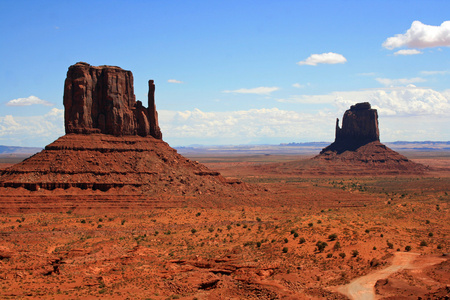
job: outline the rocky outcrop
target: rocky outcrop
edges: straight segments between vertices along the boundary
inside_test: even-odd
[[[339,127],[339,119],[337,119],[336,126],[336,134],[335,141],[320,152],[313,160],[327,161],[327,165],[318,167],[328,169],[322,173],[344,174],[421,174],[426,170],[425,166],[412,162],[402,155],[389,148],[380,142],[377,110],[372,108],[368,102],[352,105],[350,109],[345,112],[342,124],[342,128]]]
[[[350,109],[346,111],[343,117],[342,128],[339,127],[339,119],[336,120],[336,126],[335,141],[329,146],[323,149],[321,153],[328,151],[333,151],[338,153],[342,153],[348,150],[355,150],[362,146],[375,141],[379,141],[378,115],[376,109],[372,109],[370,103],[366,102],[352,105]]]
[[[102,66],[96,67],[82,62],[69,66],[64,88],[65,126],[66,133],[78,133],[87,134],[96,133],[111,134],[117,136],[131,135],[150,136],[161,139],[162,135],[159,127],[154,96],[155,86],[153,80],[149,81],[148,109],[144,107],[141,102],[135,99],[133,83],[133,76],[131,72],[114,66]]]
[[[65,83],[64,98],[66,135],[46,146],[44,150],[15,165],[0,171],[0,212],[35,209],[39,210],[84,209],[135,208],[178,207],[196,201],[202,206],[218,199],[229,198],[247,190],[248,186],[238,180],[229,180],[199,163],[185,158],[163,141],[155,105],[155,86],[153,80],[149,80],[148,108],[144,107],[141,101],[136,101],[133,90],[133,74],[118,67],[107,66],[93,67],[86,63],[77,63],[69,68]]]

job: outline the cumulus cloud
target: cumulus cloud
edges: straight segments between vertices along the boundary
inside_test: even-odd
[[[252,88],[246,89],[248,88],[243,88],[235,90],[226,90],[222,92],[224,93],[229,93],[248,94],[268,95],[271,93],[280,89],[277,87],[258,87],[256,88]]]
[[[306,95],[292,96],[287,99],[279,99],[278,102],[299,103],[328,103],[333,104],[338,107],[339,111],[342,112],[349,108],[353,104],[361,102],[369,102],[373,106],[379,110],[380,115],[389,116],[433,115],[450,116],[450,90],[439,92],[432,89],[416,87],[413,84],[405,87],[400,87],[351,91],[338,91],[322,95]]]
[[[169,83],[173,83],[180,84],[185,82],[174,79],[168,79],[167,82]]]
[[[414,55],[420,54],[424,53],[416,49],[403,49],[401,50],[400,50],[394,53],[394,55]]]
[[[55,105],[53,103],[40,99],[37,97],[32,95],[26,98],[19,98],[11,100],[6,103],[7,106],[27,106],[36,104],[38,105],[51,106]]]
[[[403,34],[398,34],[393,37],[389,37],[382,45],[386,48],[391,50],[397,48],[405,46],[411,48],[426,48],[446,46],[450,46],[450,21],[443,22],[440,26],[436,26],[428,25],[424,24],[419,21],[414,21],[409,29]]]
[[[343,55],[331,52],[327,53],[317,54],[312,54],[311,56],[304,60],[297,63],[299,65],[308,65],[315,66],[318,64],[336,64],[343,63],[347,62],[347,60]]]
[[[450,133],[447,129],[450,125],[450,90],[441,92],[430,89],[411,86],[405,87],[388,88],[367,90],[334,92],[326,95],[306,95],[289,98],[291,102],[312,103],[322,102],[329,103],[329,107],[319,111],[305,113],[300,111],[284,110],[277,107],[234,111],[216,112],[206,112],[199,109],[183,111],[171,111],[165,110],[159,111],[160,124],[166,140],[177,145],[187,145],[196,143],[211,144],[242,144],[267,142],[271,143],[297,141],[332,141],[334,137],[335,119],[343,114],[350,106],[360,102],[370,102],[373,108],[377,108],[380,118],[380,128],[383,139],[392,141],[399,140],[425,140],[430,138],[439,139],[450,139]]]
[[[305,86],[298,83],[295,83],[291,85],[294,87],[297,88],[304,88]]]
[[[423,78],[419,77],[414,77],[416,78],[401,78],[397,79],[381,78],[376,78],[375,80],[382,84],[386,86],[391,86],[406,85],[423,82],[427,81]]]
[[[39,116],[18,117],[10,115],[0,116],[0,142],[8,141],[8,144],[20,146],[44,146],[64,134],[64,109],[52,108],[47,114]]]
[[[285,141],[306,140],[331,140],[334,134],[333,130],[333,116],[324,113],[310,114],[299,112],[279,109],[280,108],[267,108],[221,112],[205,112],[198,109],[187,111],[160,111],[159,115],[160,125],[165,136],[168,140],[175,141],[186,144],[193,140],[198,142],[223,144],[228,143],[237,144],[244,143],[257,142],[266,139],[272,139]],[[329,126],[319,125],[317,121],[318,118],[326,119],[330,120]]]

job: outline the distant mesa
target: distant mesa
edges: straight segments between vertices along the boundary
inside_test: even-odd
[[[163,141],[155,105],[155,86],[153,80],[149,80],[148,107],[144,107],[141,102],[135,99],[132,73],[115,66],[92,66],[86,63],[80,62],[69,67],[64,87],[65,127],[66,135],[46,146],[44,150],[17,164],[0,172],[0,211],[10,209],[36,209],[45,210],[62,208],[60,206],[101,208],[130,206],[155,207],[167,207],[185,205],[186,199],[195,199],[200,196],[218,199],[233,195],[237,190],[244,191],[249,187],[237,179],[229,180],[199,163],[185,158]]]

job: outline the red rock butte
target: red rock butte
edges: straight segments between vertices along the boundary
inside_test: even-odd
[[[17,164],[0,172],[0,211],[47,210],[66,208],[79,208],[168,207],[184,205],[199,198],[208,200],[232,196],[237,190],[242,191],[247,189],[246,185],[237,180],[226,179],[217,172],[209,170],[206,166],[183,157],[162,140],[162,135],[159,127],[154,95],[155,87],[153,80],[149,80],[148,108],[144,107],[140,101],[136,101],[133,88],[133,76],[131,72],[112,66],[93,67],[86,63],[78,63],[69,67],[64,89],[65,123],[66,135],[46,146],[44,150]]]
[[[404,156],[389,148],[380,142],[378,118],[377,109],[372,109],[369,102],[354,104],[345,112],[343,117],[342,128],[339,127],[339,118],[336,122],[336,126],[335,141],[320,152],[321,153],[313,159],[328,161],[336,169],[344,169],[341,167],[358,169],[363,173],[393,174],[408,173],[422,173],[427,169],[423,165],[412,162]]]

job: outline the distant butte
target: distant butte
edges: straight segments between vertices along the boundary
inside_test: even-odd
[[[44,150],[17,164],[0,172],[0,212],[24,209],[52,210],[59,209],[64,205],[74,208],[102,208],[138,206],[143,207],[168,207],[186,205],[186,201],[198,198],[222,199],[234,195],[237,190],[243,191],[247,190],[247,186],[237,179],[229,180],[199,163],[185,158],[163,141],[155,105],[155,86],[153,80],[149,80],[148,108],[144,107],[141,102],[135,100],[132,72],[113,66],[94,66],[80,62],[69,67],[64,87],[65,127],[66,135],[46,146]]]
[[[369,102],[354,104],[345,112],[343,117],[342,128],[339,127],[339,118],[336,122],[336,126],[335,141],[320,152],[314,159],[319,160],[323,160],[331,162],[348,164],[348,167],[354,166],[355,168],[362,167],[375,173],[424,173],[425,166],[412,162],[402,155],[389,148],[380,142],[377,109],[372,109]]]

